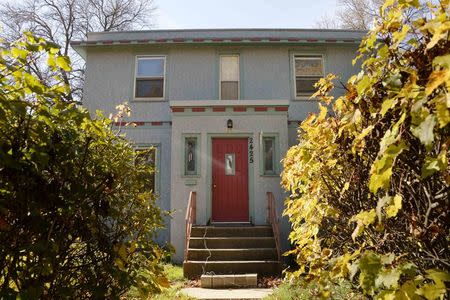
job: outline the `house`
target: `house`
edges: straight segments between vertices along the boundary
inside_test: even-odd
[[[167,221],[167,229],[157,237],[161,243],[169,241],[177,249],[173,260],[182,262],[186,243],[186,213],[189,197],[195,198],[195,225],[267,225],[268,194],[274,198],[274,211],[281,217],[285,195],[280,186],[281,159],[289,147],[296,143],[298,123],[318,107],[316,101],[309,99],[314,90],[313,83],[328,73],[336,73],[344,82],[356,71],[351,62],[365,32],[344,30],[282,29],[212,29],[208,30],[162,30],[90,33],[86,41],[73,42],[72,46],[86,59],[87,69],[83,103],[92,113],[99,109],[107,114],[115,112],[115,106],[127,100],[132,110],[132,116],[125,120],[134,122],[137,126],[121,128],[139,148],[154,146],[156,151],[151,158],[157,166],[153,188],[158,193],[160,206],[164,209],[173,211],[173,218]],[[289,225],[284,217],[280,223],[280,246],[283,251],[289,247],[288,239]]]

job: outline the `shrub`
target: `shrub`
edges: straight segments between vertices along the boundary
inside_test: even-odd
[[[153,170],[141,159],[137,159],[132,147],[126,140],[111,129],[111,120],[99,116],[92,120],[86,110],[64,101],[67,88],[58,74],[60,69],[70,70],[69,58],[58,55],[58,47],[27,33],[22,39],[9,47],[3,47],[0,61],[0,298],[50,299],[73,298],[119,298],[131,285],[136,286],[142,294],[158,290],[165,282],[159,262],[163,253],[152,240],[156,228],[162,227],[160,212],[155,203],[155,198],[148,188]],[[34,58],[45,56],[53,72],[52,86],[46,86],[30,72]]]
[[[363,59],[361,72],[350,78],[346,86],[346,94],[336,99],[329,95],[336,77],[332,74],[319,81],[316,96],[321,99],[320,113],[311,115],[301,124],[299,144],[291,148],[285,157],[282,184],[291,195],[286,201],[285,213],[293,224],[290,239],[296,247],[292,252],[302,268],[290,276],[297,277],[305,273],[309,280],[322,281],[344,277],[354,280],[366,295],[382,299],[414,299],[422,297],[433,299],[443,297],[448,292],[445,283],[449,281],[450,252],[448,251],[450,226],[449,208],[450,190],[450,169],[448,164],[450,140],[450,46],[449,35],[450,25],[448,1],[436,1],[423,4],[416,0],[404,1],[387,0],[380,10],[381,16],[360,45],[358,59]]]

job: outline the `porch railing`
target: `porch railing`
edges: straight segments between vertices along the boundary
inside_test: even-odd
[[[187,261],[188,247],[191,234],[192,227],[196,222],[196,193],[195,191],[191,191],[189,195],[188,204],[186,212],[185,220],[186,226],[185,239],[184,260]]]
[[[276,211],[275,199],[273,193],[271,192],[267,192],[268,209],[268,213],[267,220],[269,224],[271,224],[274,235],[278,259],[279,260],[281,260],[280,236],[279,222]]]

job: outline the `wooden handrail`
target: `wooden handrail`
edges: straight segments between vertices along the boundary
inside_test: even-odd
[[[187,261],[188,248],[189,244],[190,237],[191,235],[192,225],[196,223],[196,193],[195,191],[191,191],[189,195],[188,204],[186,212],[185,221],[186,224],[185,239],[184,260]]]
[[[276,211],[275,200],[274,196],[272,192],[267,192],[268,209],[268,213],[267,220],[269,224],[271,224],[274,236],[276,247],[278,259],[280,262],[281,258],[280,237],[279,222]]]

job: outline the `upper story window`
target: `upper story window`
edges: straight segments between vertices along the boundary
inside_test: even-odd
[[[220,100],[235,100],[239,99],[239,55],[220,55]]]
[[[164,98],[165,65],[165,56],[138,56],[136,60],[135,81],[135,98],[162,99]]]
[[[307,96],[311,96],[316,90],[314,87],[314,85],[318,80],[324,76],[323,59],[323,55],[294,55],[295,77],[295,89],[296,97]]]

